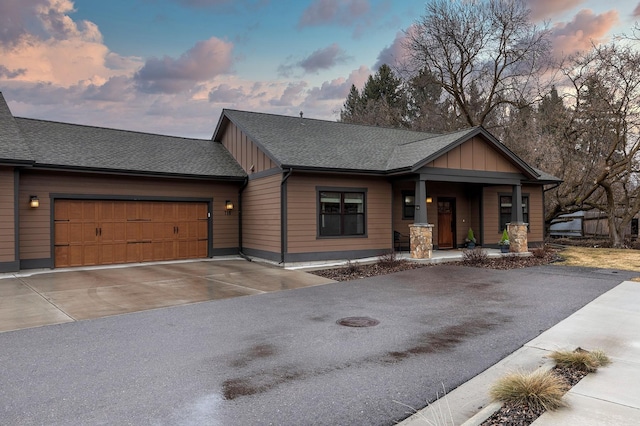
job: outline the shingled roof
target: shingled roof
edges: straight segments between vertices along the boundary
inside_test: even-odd
[[[50,166],[88,170],[105,170],[142,173],[224,178],[243,178],[245,174],[239,165],[222,145],[208,140],[183,138],[144,133],[23,118],[16,118],[16,122],[33,155],[37,166]]]
[[[440,134],[353,124],[252,112],[224,109],[213,137],[215,141],[220,141],[227,125],[232,122],[239,128],[281,168],[301,168],[379,173],[384,174],[414,171],[451,149],[475,136],[480,135],[491,145],[507,157],[530,179],[536,180],[539,173],[518,157],[482,127],[474,127],[445,134]]]
[[[25,163],[29,164],[33,162],[33,156],[20,132],[17,124],[1,92],[0,93],[0,162],[11,163]]]
[[[17,163],[39,167],[144,174],[239,180],[245,179],[246,174],[228,151],[220,144],[210,140],[183,138],[145,133],[14,117],[0,92],[0,162],[9,163]]]

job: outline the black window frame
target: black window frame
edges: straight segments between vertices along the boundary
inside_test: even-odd
[[[317,206],[316,210],[317,228],[317,239],[343,238],[366,238],[368,234],[367,227],[367,188],[327,187],[316,187],[316,196]],[[339,212],[333,213],[323,212],[322,197],[322,193],[340,193],[340,205]],[[323,215],[340,216],[340,234],[329,234],[323,233]],[[344,207],[345,203],[345,194],[357,194],[362,195],[362,212],[347,212]],[[346,229],[345,224],[345,218],[353,215],[362,217],[362,233],[345,233]]]
[[[513,203],[512,194],[508,193],[498,193],[498,211],[499,227],[498,232],[502,233],[505,228],[506,230],[506,224],[511,222],[511,218],[512,208]],[[530,212],[530,193],[522,194],[523,222],[527,223],[527,231],[530,232],[529,212]],[[511,205],[508,212],[503,212],[502,201],[503,197],[509,197]],[[508,214],[508,220],[506,218]]]
[[[401,199],[402,205],[402,220],[415,220],[415,191],[406,190],[401,191],[402,201]],[[413,197],[413,204],[407,204],[407,197]],[[411,214],[406,214],[411,211]]]

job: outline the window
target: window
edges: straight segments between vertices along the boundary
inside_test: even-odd
[[[414,219],[415,215],[415,195],[414,191],[402,191],[402,218],[405,220],[410,219]]]
[[[365,196],[364,192],[348,192],[326,191],[319,191],[319,236],[340,236],[361,235],[365,235],[365,219],[364,210]]]
[[[512,204],[512,195],[500,195],[499,198],[500,226],[499,232],[501,232],[506,228],[506,224],[511,222]],[[529,211],[528,207],[529,203],[529,195],[523,195],[522,198],[523,220],[525,223],[529,223]]]

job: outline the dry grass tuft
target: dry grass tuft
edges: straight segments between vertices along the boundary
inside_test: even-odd
[[[515,372],[508,374],[497,381],[490,390],[491,397],[496,401],[520,405],[523,404],[535,409],[554,410],[565,405],[562,397],[569,387],[563,379],[549,371],[539,369],[531,373]]]
[[[553,359],[559,367],[565,367],[587,372],[594,372],[601,366],[602,366],[600,357],[593,356],[592,353],[587,351],[579,349],[575,351],[555,351],[549,355],[549,358]],[[602,353],[602,354],[608,361],[608,357]]]
[[[462,258],[462,264],[466,266],[478,266],[483,265],[487,263],[488,257],[487,252],[480,248],[473,248],[475,249],[464,250]]]
[[[403,260],[398,258],[395,251],[390,251],[378,257],[377,264],[383,267],[393,267],[403,263]]]

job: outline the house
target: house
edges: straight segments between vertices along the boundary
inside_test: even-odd
[[[224,109],[211,140],[191,139],[14,117],[0,92],[0,271],[197,258],[240,253],[278,262],[290,262],[362,257],[386,253],[394,248],[394,231],[411,237],[413,251],[416,256],[428,256],[432,248],[443,250],[461,246],[471,226],[482,246],[496,246],[508,221],[519,226],[525,244],[543,241],[543,186],[559,180],[528,165],[481,127],[443,135]]]

